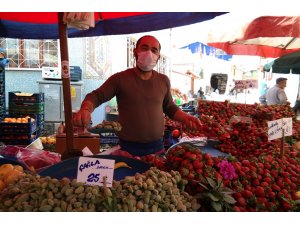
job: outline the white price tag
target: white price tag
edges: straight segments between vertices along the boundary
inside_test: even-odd
[[[77,180],[78,182],[82,182],[88,185],[94,185],[103,186],[104,177],[106,177],[106,186],[108,187],[112,187],[112,185],[114,169],[115,160],[97,158],[83,157],[79,157],[78,165]]]
[[[270,121],[268,123],[268,138],[269,142],[271,140],[277,139],[282,137],[282,129],[284,129],[284,136],[291,136],[292,134],[292,118],[283,118],[278,120]]]

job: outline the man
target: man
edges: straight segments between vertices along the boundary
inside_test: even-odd
[[[300,108],[300,95],[298,95],[298,97],[293,108],[292,108],[295,114],[297,115],[298,111]]]
[[[276,85],[269,89],[268,90],[264,95],[259,98],[262,103],[266,103],[268,105],[272,105],[276,104],[279,105],[288,103],[286,94],[284,90],[284,89],[286,86],[286,84],[287,78],[281,78],[283,77],[276,79]]]
[[[91,114],[96,107],[116,96],[118,105],[119,115],[119,121],[122,126],[122,130],[118,133],[121,148],[133,155],[140,156],[160,152],[163,148],[164,120],[164,114],[173,119],[181,122],[186,125],[188,129],[201,129],[201,122],[195,117],[184,112],[178,107],[173,102],[170,90],[170,81],[166,75],[159,73],[153,69],[159,60],[160,56],[161,45],[155,37],[147,35],[142,37],[138,40],[134,51],[134,55],[136,59],[136,67],[114,74],[101,86],[87,95],[84,100],[78,113],[75,114],[73,120],[75,126],[87,126],[91,119]]]

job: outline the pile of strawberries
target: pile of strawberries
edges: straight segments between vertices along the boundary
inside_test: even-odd
[[[201,181],[201,177],[209,177],[215,180],[222,179],[224,185],[234,191],[233,197],[237,201],[233,207],[233,211],[295,211],[300,210],[294,201],[300,198],[296,196],[296,192],[300,189],[300,157],[299,152],[294,159],[287,155],[282,158],[270,156],[270,154],[247,160],[238,161],[232,158],[226,159],[222,157],[212,157],[208,154],[201,152],[201,149],[187,145],[177,146],[170,151],[167,157],[168,168],[179,171],[184,178],[191,181],[187,187],[186,191],[193,195],[203,191],[203,189],[197,182]],[[228,174],[221,172],[220,163],[224,161],[235,169]]]
[[[191,194],[196,194],[203,191],[203,188],[197,184],[203,176],[217,180],[222,179],[225,186],[235,191],[233,196],[237,201],[233,207],[233,211],[299,211],[300,207],[296,203],[299,198],[295,193],[300,191],[300,152],[295,143],[300,141],[300,121],[295,121],[295,116],[289,105],[273,106],[262,106],[258,104],[250,105],[236,103],[205,101],[199,100],[199,111],[200,119],[203,125],[202,129],[198,131],[191,131],[183,128],[182,132],[182,136],[186,135],[190,137],[203,136],[210,138],[218,139],[221,143],[217,148],[221,151],[230,155],[226,160],[222,157],[217,158],[201,152],[201,149],[187,145],[177,146],[168,153],[165,169],[174,169],[179,171],[187,179],[191,181],[186,190]],[[285,143],[283,147],[283,157],[281,154],[281,139],[268,141],[267,130],[267,121],[289,117],[293,117],[293,135],[285,139]],[[227,161],[234,168],[234,172],[230,179],[222,174],[219,165],[223,160]],[[233,116],[244,117],[250,118],[250,121],[236,121],[232,120]]]

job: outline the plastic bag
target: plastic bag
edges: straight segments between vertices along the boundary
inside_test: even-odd
[[[1,145],[0,150],[0,155],[1,155],[5,157],[16,158],[18,153],[24,149],[22,148],[17,146],[7,145]]]
[[[47,167],[55,164],[61,161],[61,159],[60,154],[53,152],[46,151],[42,150],[29,149],[25,149],[28,151],[21,151],[17,154],[17,158],[19,162],[23,163],[29,170],[32,170],[39,171]]]

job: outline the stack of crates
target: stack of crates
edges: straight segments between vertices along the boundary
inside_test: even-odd
[[[29,94],[18,92],[9,92],[9,107],[8,112],[9,110],[9,115],[13,115],[15,117],[23,117],[30,116],[30,117],[35,119],[36,123],[36,130],[32,130],[30,131],[35,133],[30,135],[34,135],[36,139],[37,138],[43,135],[45,131],[45,112],[44,110],[45,108],[44,93],[37,93]]]
[[[5,69],[4,67],[0,65],[0,119],[3,115],[4,117],[5,111],[6,113],[5,106]]]
[[[2,142],[7,145],[20,145],[24,146],[28,145],[36,139],[37,123],[36,119],[29,117],[22,117],[24,116],[15,117],[11,115],[6,115],[1,119],[0,126],[0,142]]]

